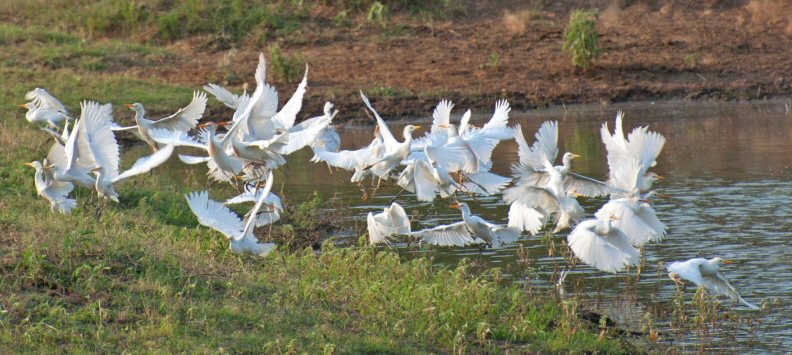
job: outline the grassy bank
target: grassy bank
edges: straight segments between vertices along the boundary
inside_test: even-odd
[[[7,148],[0,164],[4,188],[0,192],[0,349],[3,353],[64,351],[267,352],[271,353],[393,352],[503,351],[510,348],[526,351],[625,352],[625,342],[582,325],[572,310],[573,304],[557,302],[553,297],[533,298],[522,287],[503,285],[496,270],[483,275],[473,274],[464,264],[450,269],[434,270],[427,258],[403,262],[394,252],[364,247],[341,249],[326,244],[318,255],[312,249],[291,251],[283,249],[262,260],[230,254],[224,237],[198,225],[181,197],[184,191],[205,185],[204,175],[187,173],[187,184],[177,184],[164,175],[142,176],[120,186],[121,203],[110,207],[98,223],[91,211],[78,208],[72,216],[51,214],[47,203],[36,196],[31,170],[21,163],[46,155],[45,136],[5,109],[0,144]],[[84,200],[88,191],[80,190],[77,195]]]
[[[533,298],[521,287],[502,284],[496,271],[478,276],[464,265],[436,271],[426,258],[404,262],[394,252],[366,247],[339,249],[326,245],[319,255],[310,250],[280,250],[264,260],[230,254],[226,240],[219,234],[197,225],[182,196],[188,190],[205,188],[205,175],[187,170],[177,178],[158,173],[137,177],[119,186],[121,203],[110,207],[98,223],[90,209],[77,208],[72,215],[52,214],[46,201],[36,196],[32,170],[22,163],[45,158],[49,145],[45,134],[26,122],[20,104],[26,91],[36,86],[46,87],[65,102],[77,116],[79,100],[88,98],[116,104],[116,117],[123,122],[132,115],[120,105],[133,100],[143,102],[153,111],[168,111],[189,100],[191,87],[127,75],[130,68],[142,71],[175,54],[155,45],[142,44],[130,47],[113,39],[86,41],[67,33],[5,23],[0,26],[0,43],[7,49],[0,53],[0,75],[7,79],[0,89],[0,142],[4,149],[0,161],[0,315],[0,353],[69,351],[82,352],[220,352],[316,353],[351,352],[500,352],[513,348],[521,351],[628,352],[627,343],[613,335],[585,327],[576,317],[573,304],[557,302],[553,297]],[[90,192],[80,188],[75,192],[82,203]]]

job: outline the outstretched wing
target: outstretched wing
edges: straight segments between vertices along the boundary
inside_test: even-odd
[[[102,168],[108,178],[113,178],[118,174],[119,166],[119,148],[114,134],[110,128],[112,120],[111,113],[107,106],[99,104],[93,101],[85,101],[81,103],[82,110],[80,123],[82,126],[80,129],[97,166]],[[79,151],[80,157],[84,152]]]
[[[153,127],[184,132],[186,132],[195,127],[205,111],[207,100],[206,94],[202,92],[196,91],[194,93],[192,101],[185,107],[170,116],[157,121],[153,123]]]
[[[156,152],[149,156],[141,157],[135,162],[131,168],[125,171],[113,179],[113,183],[117,182],[130,177],[146,173],[163,164],[169,159],[173,152],[175,146],[170,144],[164,146]]]
[[[303,98],[307,88],[307,80],[308,68],[306,64],[304,76],[293,95],[283,107],[272,119],[280,124],[282,128],[287,129],[291,128],[294,124],[297,115],[301,109]]]
[[[371,105],[369,99],[365,96],[361,89],[360,94],[362,99],[364,103],[374,115],[377,122],[379,128],[379,132],[383,140],[387,150],[391,149],[399,143],[395,138],[385,122]]]
[[[431,133],[442,132],[446,131],[450,124],[450,117],[451,111],[454,105],[451,101],[447,100],[441,100],[436,107],[433,112],[433,121],[431,129]]]
[[[245,226],[238,216],[221,203],[209,199],[208,191],[203,191],[199,192],[195,192],[185,195],[189,206],[201,225],[217,230],[229,238],[237,238],[243,235]]]
[[[595,179],[591,178],[572,172],[568,172],[564,180],[564,185],[567,192],[573,193],[589,197],[607,196],[614,190],[612,187],[605,183]]]
[[[476,244],[464,221],[452,224],[440,226],[411,233],[412,237],[420,238],[421,243],[426,243],[431,245],[446,246],[464,246],[472,244]]]
[[[218,101],[222,103],[226,106],[232,109],[236,109],[238,107],[239,101],[240,96],[232,93],[226,89],[221,86],[211,83],[209,83],[203,87],[205,91],[213,95]]]

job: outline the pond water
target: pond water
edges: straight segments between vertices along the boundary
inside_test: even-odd
[[[625,110],[625,129],[644,124],[665,136],[667,141],[655,171],[666,177],[655,189],[671,196],[655,201],[657,213],[670,229],[663,242],[646,245],[644,265],[639,283],[628,283],[625,274],[606,274],[579,264],[566,280],[568,295],[571,289],[593,296],[613,312],[612,316],[640,329],[646,310],[656,313],[670,312],[677,286],[667,278],[664,264],[699,256],[710,257],[719,255],[736,261],[724,269],[725,277],[752,303],[771,302],[774,309],[755,330],[745,324],[708,340],[709,350],[736,350],[750,348],[757,351],[775,352],[792,349],[792,322],[789,302],[792,291],[792,120],[788,100],[741,103],[697,102],[630,103],[608,106],[577,106],[511,114],[510,124],[520,123],[529,143],[543,120],[559,120],[559,148],[584,156],[572,162],[574,171],[602,180],[607,174],[605,151],[599,137],[599,128],[604,121],[612,123],[617,109]],[[382,189],[376,198],[362,202],[360,189],[349,182],[350,173],[340,172],[331,175],[324,164],[306,163],[312,154],[305,149],[291,157],[285,175],[276,180],[292,200],[300,200],[317,190],[326,198],[336,198],[340,204],[351,208],[350,232],[346,234],[351,242],[364,232],[366,213],[382,209],[400,189],[394,187]],[[528,257],[532,277],[519,280],[540,287],[552,287],[555,272],[564,267],[562,255],[548,256],[549,243],[540,236],[532,237],[525,234],[519,244],[481,251],[477,248],[425,248],[403,245],[396,248],[406,257],[430,253],[437,264],[456,264],[463,258],[473,258],[476,263],[508,270],[516,269],[520,247]],[[460,221],[459,211],[448,207],[448,201],[421,203],[408,193],[397,199],[413,217],[413,229],[418,229]],[[473,212],[495,223],[506,223],[508,207],[497,197],[487,197],[471,202]],[[510,164],[517,160],[516,142],[509,141],[500,143],[493,156],[494,172],[508,176]],[[370,143],[373,126],[356,126],[342,129],[342,149],[356,149]],[[680,338],[668,333],[664,340],[689,347],[702,340],[692,335]],[[590,218],[606,199],[580,199]],[[429,118],[391,123],[392,130],[397,131],[408,122],[429,124]],[[565,242],[566,231],[551,237],[557,248]],[[749,319],[756,316],[743,307],[737,307],[734,312]],[[667,320],[655,319],[657,326],[669,332]],[[686,300],[690,303],[695,287],[686,290]]]
[[[654,201],[658,215],[670,229],[663,242],[646,245],[640,281],[625,274],[605,274],[581,264],[572,270],[565,282],[566,295],[576,295],[587,301],[586,307],[605,312],[632,330],[642,331],[646,312],[652,312],[655,326],[661,331],[662,342],[679,346],[685,351],[699,351],[698,344],[706,343],[708,352],[786,352],[792,349],[792,311],[789,306],[792,293],[792,117],[789,100],[737,103],[707,102],[646,102],[601,106],[574,106],[537,111],[511,113],[510,124],[521,124],[529,144],[543,120],[558,120],[560,152],[570,151],[583,156],[573,162],[573,171],[603,180],[607,175],[605,151],[599,137],[599,128],[605,120],[612,124],[617,109],[625,110],[625,129],[645,124],[668,139],[654,171],[667,178],[654,187],[670,197]],[[698,257],[722,256],[736,262],[723,268],[725,276],[749,302],[770,304],[771,311],[758,312],[735,306],[731,320],[721,323],[703,339],[695,331],[680,335],[671,327],[677,290],[663,266],[672,261]],[[519,243],[497,249],[461,248],[424,248],[413,245],[396,245],[396,249],[407,258],[430,253],[437,265],[454,265],[464,258],[471,259],[478,268],[499,267],[505,275],[538,288],[553,287],[558,271],[566,266],[562,251],[567,231],[551,236],[523,236]],[[330,173],[326,165],[310,163],[311,151],[306,149],[289,156],[288,167],[276,175],[275,191],[287,202],[298,203],[317,191],[326,199],[335,199],[335,205],[344,207],[347,228],[338,238],[352,245],[364,233],[366,214],[371,211],[380,211],[400,189],[393,187],[382,188],[376,197],[364,202],[358,187],[349,182],[350,173],[341,171]],[[449,202],[421,203],[408,193],[397,199],[412,217],[414,230],[461,221],[460,211],[448,207]],[[506,224],[508,207],[497,196],[468,201],[473,213],[495,223]],[[341,129],[342,149],[357,149],[371,142],[373,126],[348,126]],[[509,141],[500,143],[493,156],[495,174],[509,175],[511,163],[517,160],[516,142]],[[580,202],[590,218],[607,200],[582,198]],[[430,118],[389,121],[394,133],[407,123],[430,124]],[[690,303],[696,288],[690,284],[684,294],[688,316],[697,316]],[[184,166],[177,160],[166,174],[183,180]],[[558,252],[551,256],[548,249],[552,241]]]

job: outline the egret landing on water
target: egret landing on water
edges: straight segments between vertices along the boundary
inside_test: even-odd
[[[752,309],[759,309],[759,307],[743,299],[735,288],[730,285],[720,272],[720,263],[729,264],[734,262],[730,260],[725,260],[720,257],[716,257],[708,260],[704,258],[695,258],[680,262],[673,262],[668,264],[669,276],[678,286],[684,286],[682,279],[690,281],[694,283],[699,287],[703,286],[719,295],[727,295],[734,303],[739,302],[747,306]]]

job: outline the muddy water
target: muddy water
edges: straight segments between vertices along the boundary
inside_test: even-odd
[[[605,274],[580,264],[570,273],[565,283],[566,296],[577,295],[588,308],[606,312],[632,330],[642,331],[648,311],[662,334],[661,342],[682,346],[684,351],[699,351],[698,344],[705,342],[709,351],[722,352],[783,352],[792,349],[792,310],[789,305],[792,294],[792,116],[788,101],[741,103],[688,103],[676,102],[623,104],[610,106],[579,106],[524,113],[512,112],[510,123],[521,125],[529,142],[543,120],[558,120],[560,149],[584,156],[573,162],[573,170],[602,180],[607,174],[604,148],[599,139],[599,128],[604,121],[612,122],[617,108],[625,111],[626,128],[647,124],[668,139],[655,171],[667,178],[655,187],[671,197],[655,201],[657,213],[669,228],[668,236],[660,243],[646,245],[642,274],[638,282],[624,274]],[[757,304],[770,303],[768,316],[739,307],[734,308],[738,320],[719,325],[703,339],[693,331],[680,335],[670,327],[677,287],[666,277],[665,263],[701,256],[712,257],[718,255],[736,261],[724,267],[724,274],[746,299]],[[477,248],[425,248],[399,244],[395,248],[407,258],[430,254],[438,265],[454,265],[466,257],[479,267],[499,267],[507,275],[538,288],[552,287],[558,271],[566,267],[563,255],[566,231],[550,237],[532,237],[525,234],[518,244],[482,251]],[[330,173],[325,165],[307,162],[313,154],[307,149],[290,156],[287,168],[276,176],[275,190],[288,202],[298,203],[317,190],[325,199],[336,199],[337,205],[344,207],[347,229],[337,237],[344,243],[353,244],[364,231],[366,214],[383,208],[400,189],[384,187],[374,199],[362,202],[360,189],[349,182],[350,174],[345,172]],[[411,213],[414,230],[459,221],[459,211],[448,208],[448,201],[420,203],[406,193],[397,200]],[[473,212],[495,223],[507,223],[507,208],[498,197],[484,197],[476,201],[468,201]],[[502,142],[493,154],[494,172],[508,176],[510,164],[517,160],[516,143]],[[355,149],[369,144],[372,126],[355,126],[342,129],[343,149]],[[606,199],[580,199],[590,218]],[[175,160],[165,173],[182,182],[185,167]],[[697,315],[690,304],[695,288],[689,286],[685,295],[688,316]],[[428,124],[429,119],[412,119],[392,123],[392,130],[399,131],[406,122]],[[552,242],[560,252],[551,257],[548,249]],[[203,169],[189,168],[199,180]]]
[[[645,124],[666,136],[667,143],[655,170],[667,178],[656,187],[671,197],[656,201],[657,214],[669,226],[669,234],[663,242],[646,246],[644,265],[640,281],[627,280],[624,274],[605,274],[585,266],[577,266],[566,280],[567,294],[578,292],[597,302],[588,307],[610,310],[612,317],[640,330],[647,310],[660,315],[653,321],[664,332],[663,341],[685,346],[691,351],[703,340],[694,334],[678,337],[668,327],[676,287],[667,277],[663,265],[671,261],[720,255],[737,262],[725,267],[725,276],[753,303],[771,302],[775,310],[758,326],[736,325],[706,339],[711,351],[750,349],[771,352],[792,348],[792,320],[789,305],[792,292],[792,120],[787,101],[744,103],[640,103],[609,106],[582,106],[524,113],[512,112],[510,123],[521,124],[526,137],[532,137],[543,120],[559,120],[561,148],[584,156],[573,163],[573,170],[602,180],[606,175],[605,152],[597,133],[602,122],[612,120],[618,108],[626,112],[626,128]],[[351,209],[349,240],[353,240],[365,229],[365,216],[369,211],[381,209],[399,189],[387,188],[372,200],[362,202],[360,190],[348,182],[350,174],[342,172],[331,175],[326,166],[306,162],[312,154],[303,150],[291,158],[285,176],[278,180],[291,199],[300,199],[317,190],[327,198],[334,197]],[[518,281],[549,288],[554,282],[554,273],[565,266],[562,255],[548,256],[549,240],[525,235],[518,245],[481,251],[477,248],[446,249],[441,248],[430,250],[404,245],[396,247],[407,257],[431,253],[437,264],[456,264],[463,258],[471,258],[478,264],[501,268],[507,272],[518,269],[518,248],[527,252],[530,267],[528,277],[522,276]],[[413,228],[417,229],[459,221],[459,211],[447,207],[448,202],[418,203],[413,196],[403,195],[399,200],[413,217]],[[507,223],[507,207],[496,196],[471,202],[473,212],[495,223]],[[370,143],[372,127],[345,127],[342,133],[343,149],[354,149]],[[503,142],[493,156],[495,173],[508,174],[510,164],[517,159],[515,142]],[[582,199],[582,204],[590,217],[606,200],[601,199]],[[551,239],[560,250],[566,238],[564,231]],[[738,307],[736,313],[747,319],[757,317],[755,313]],[[689,287],[685,295],[688,303],[692,297],[694,287]],[[411,119],[410,122],[428,123],[428,119]],[[392,125],[395,132],[403,123]]]

